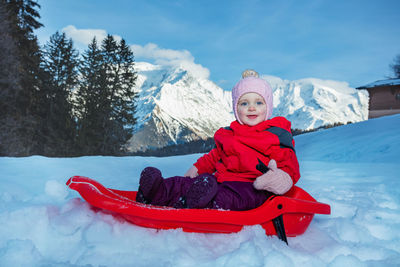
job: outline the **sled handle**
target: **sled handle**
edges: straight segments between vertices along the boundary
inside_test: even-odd
[[[297,199],[283,196],[277,196],[270,200],[272,202],[276,202],[274,206],[281,211],[281,214],[286,213],[299,213],[320,214],[330,214],[331,212],[330,205],[320,202],[301,199]]]

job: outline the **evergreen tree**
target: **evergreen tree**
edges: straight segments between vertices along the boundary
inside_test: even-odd
[[[0,48],[2,55],[0,58],[1,78],[0,89],[1,93],[0,108],[0,129],[2,133],[0,140],[0,155],[19,156],[30,155],[40,150],[40,136],[38,133],[38,127],[41,122],[37,112],[38,104],[38,93],[40,89],[40,82],[38,78],[40,74],[40,64],[41,56],[37,38],[32,32],[43,25],[36,20],[40,17],[36,9],[40,7],[35,1],[27,0],[0,0],[1,29]]]
[[[11,155],[11,151],[15,149],[19,141],[16,134],[18,126],[16,101],[17,95],[21,88],[19,80],[18,70],[20,69],[20,61],[17,57],[18,49],[16,42],[12,35],[12,25],[5,1],[0,1],[0,156]]]
[[[78,64],[79,66],[78,52],[73,47],[73,43],[71,39],[67,39],[65,33],[59,33],[58,31],[50,37],[50,41],[44,46],[43,54],[44,58],[42,67],[46,75],[42,78],[47,82],[42,86],[41,103],[41,114],[44,119],[41,133],[44,138],[44,154],[50,156],[58,156],[62,155],[67,156],[72,155],[74,150],[73,146],[76,133],[76,124],[73,116],[72,93],[78,82]]]
[[[393,62],[390,66],[390,67],[392,70],[394,74],[394,78],[400,78],[400,54],[398,55],[394,58]]]
[[[106,90],[102,91],[106,94],[103,99],[107,114],[109,114],[109,118],[103,121],[106,131],[103,140],[102,149],[118,153],[122,145],[126,143],[132,135],[133,127],[136,122],[134,115],[136,110],[135,103],[136,95],[134,89],[137,76],[133,69],[134,63],[134,57],[132,52],[123,38],[118,44],[110,34],[102,41],[102,50],[104,65],[106,72]]]
[[[103,41],[99,50],[95,38],[84,53],[84,63],[81,69],[83,81],[79,91],[80,118],[79,127],[79,140],[82,150],[89,154],[114,155],[122,154],[122,147],[132,135],[132,129],[136,121],[134,117],[135,113],[135,101],[136,95],[134,89],[135,83],[137,76],[134,70],[134,57],[132,52],[123,39],[118,43],[110,34]]]
[[[79,86],[79,90],[77,94],[77,105],[76,114],[78,118],[78,134],[77,141],[79,153],[83,155],[92,155],[97,153],[100,149],[99,149],[103,134],[102,127],[102,117],[106,115],[102,113],[101,108],[102,107],[101,98],[102,88],[106,86],[104,82],[106,75],[103,65],[103,61],[101,52],[98,46],[96,38],[94,38],[83,55],[83,60],[80,68],[81,80]]]

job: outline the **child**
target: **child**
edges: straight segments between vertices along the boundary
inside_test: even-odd
[[[198,159],[196,163],[186,172],[185,176],[175,176],[165,180],[158,169],[149,166],[142,171],[139,183],[139,188],[136,200],[143,203],[180,208],[205,208],[235,210],[246,210],[255,208],[261,205],[273,194],[281,195],[286,193],[300,177],[299,166],[294,149],[294,142],[290,131],[291,123],[283,117],[276,117],[271,119],[273,105],[271,88],[266,81],[258,77],[258,73],[252,70],[245,70],[242,75],[242,79],[232,88],[233,109],[236,120],[228,127],[217,130],[214,136],[216,147]],[[264,163],[265,172],[256,165]]]

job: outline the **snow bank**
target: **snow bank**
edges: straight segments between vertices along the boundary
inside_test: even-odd
[[[95,211],[73,191],[67,189],[64,184],[71,175],[82,175],[91,177],[110,187],[128,190],[137,188],[140,171],[147,166],[158,166],[166,176],[183,174],[199,155],[191,155],[161,158],[143,157],[103,157],[57,158],[32,157],[24,158],[0,158],[1,181],[0,186],[0,266],[272,266],[400,266],[400,176],[398,170],[400,163],[400,114],[295,137],[302,175],[299,184],[321,202],[330,203],[333,215],[316,215],[305,235],[289,238],[289,247],[275,237],[267,237],[260,226],[248,227],[236,234],[207,234],[185,233],[180,230],[162,230],[148,229],[129,224],[105,213]]]

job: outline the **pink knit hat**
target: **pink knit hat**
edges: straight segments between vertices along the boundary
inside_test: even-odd
[[[233,109],[235,117],[240,124],[244,124],[240,121],[237,110],[237,105],[239,100],[241,96],[247,93],[253,92],[258,94],[263,97],[267,106],[267,111],[266,120],[272,116],[273,104],[273,95],[272,90],[269,84],[264,80],[259,77],[258,73],[253,70],[245,70],[242,74],[242,79],[233,87],[232,92],[232,97]]]

